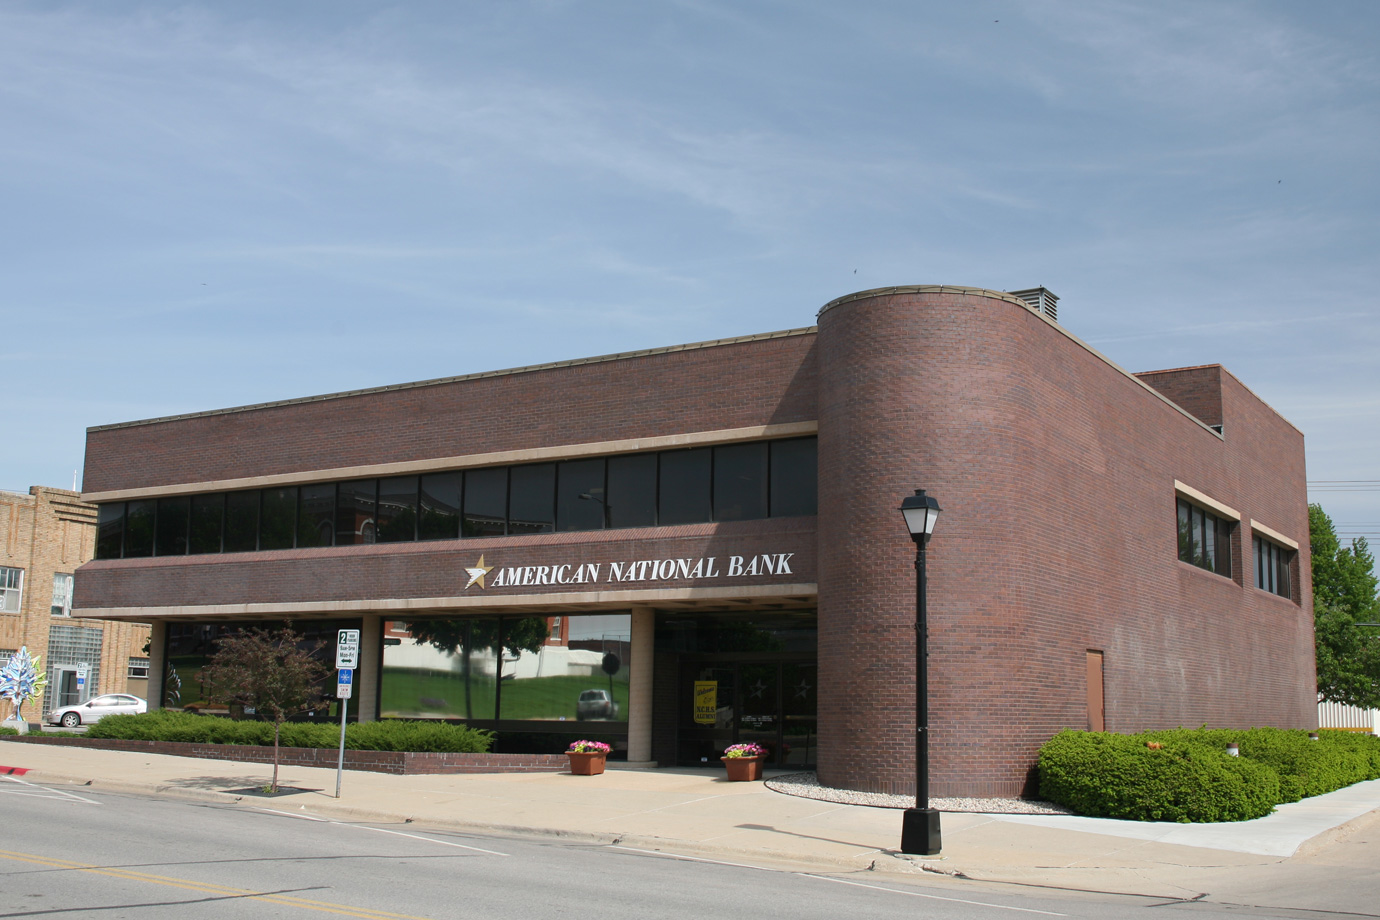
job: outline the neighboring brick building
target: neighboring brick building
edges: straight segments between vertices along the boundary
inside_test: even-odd
[[[62,693],[65,706],[105,692],[130,692],[142,696],[146,691],[148,626],[124,622],[74,619],[71,610],[74,572],[94,555],[97,508],[81,501],[77,492],[36,486],[26,494],[0,491],[0,662],[25,645],[32,655],[39,655],[49,681],[43,700],[28,703],[22,712],[27,720],[37,722]],[[79,691],[77,685],[78,665],[90,666],[86,685]]]
[[[77,601],[84,614],[154,622],[153,659],[163,705],[210,705],[194,678],[219,633],[238,624],[286,619],[329,643],[339,627],[364,631],[355,698],[361,717],[450,718],[496,729],[500,750],[559,751],[572,736],[606,736],[635,761],[706,763],[732,741],[761,741],[780,765],[816,766],[827,785],[898,793],[913,790],[914,551],[897,508],[918,487],[944,507],[929,554],[931,770],[933,795],[1013,794],[1025,788],[1037,746],[1064,726],[1128,731],[1181,724],[1316,726],[1303,435],[1217,365],[1130,375],[1055,323],[1050,293],[927,286],[864,291],[826,304],[816,327],[89,429],[84,498],[102,507],[98,557],[79,571]]]

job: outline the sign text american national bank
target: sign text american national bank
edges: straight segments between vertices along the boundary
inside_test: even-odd
[[[493,575],[487,582],[487,587],[498,587],[642,582],[649,581],[747,577],[765,575],[791,575],[790,560],[796,553],[771,553],[751,556],[729,555],[721,568],[720,557],[654,559],[624,562],[521,566],[492,566]]]

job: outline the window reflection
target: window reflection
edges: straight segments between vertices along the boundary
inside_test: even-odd
[[[458,472],[423,475],[420,479],[419,501],[420,511],[418,540],[456,539],[460,532],[460,498],[462,474]]]
[[[377,481],[372,479],[341,482],[338,489],[336,511],[336,545],[360,545],[374,543],[377,509]]]
[[[381,479],[379,487],[377,542],[381,543],[394,542],[408,542],[416,540],[418,476],[407,476]]]
[[[336,498],[336,489],[334,483],[302,486],[299,491],[299,501],[297,547],[329,546],[333,545],[335,527],[334,518]]]
[[[624,614],[566,617],[558,630],[552,629],[557,617],[447,618],[389,622],[385,632],[381,709],[383,717],[548,722],[604,722],[627,722],[630,633],[630,615]]]
[[[555,464],[548,463],[511,467],[508,530],[509,534],[550,533],[555,530]]]

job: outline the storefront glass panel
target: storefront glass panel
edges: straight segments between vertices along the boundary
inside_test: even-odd
[[[738,743],[757,743],[768,750],[768,764],[806,767],[814,764],[817,756],[816,619],[814,611],[725,614],[663,614],[658,617],[656,642],[658,651],[680,653],[676,704],[678,713],[677,762],[684,764],[717,764],[725,747]]]
[[[163,681],[163,708],[179,709],[226,716],[230,711],[228,705],[210,698],[209,688],[201,682],[201,672],[211,659],[222,637],[256,629],[275,631],[286,625],[279,620],[248,623],[188,623],[168,622]],[[293,716],[294,721],[328,720],[339,717],[338,703],[334,698],[335,673],[333,666],[338,629],[360,629],[360,620],[299,620],[291,623],[291,629],[303,637],[299,645],[329,669],[320,685],[325,703],[322,708]],[[351,707],[348,718],[354,718],[355,707]]]
[[[505,618],[505,659],[499,711],[501,719],[576,722],[627,723],[631,622],[628,614],[573,616],[561,621],[562,636],[535,641],[537,630],[550,634],[550,618]]]
[[[379,715],[384,718],[435,719],[457,719],[469,721],[490,721],[495,719],[498,675],[499,618],[445,618],[389,622],[385,634]]]

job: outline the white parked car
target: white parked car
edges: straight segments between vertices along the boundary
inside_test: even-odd
[[[45,719],[49,724],[60,725],[65,728],[74,728],[80,725],[94,723],[107,715],[144,713],[148,710],[146,700],[127,694],[104,694],[80,704],[59,708],[46,714]]]

